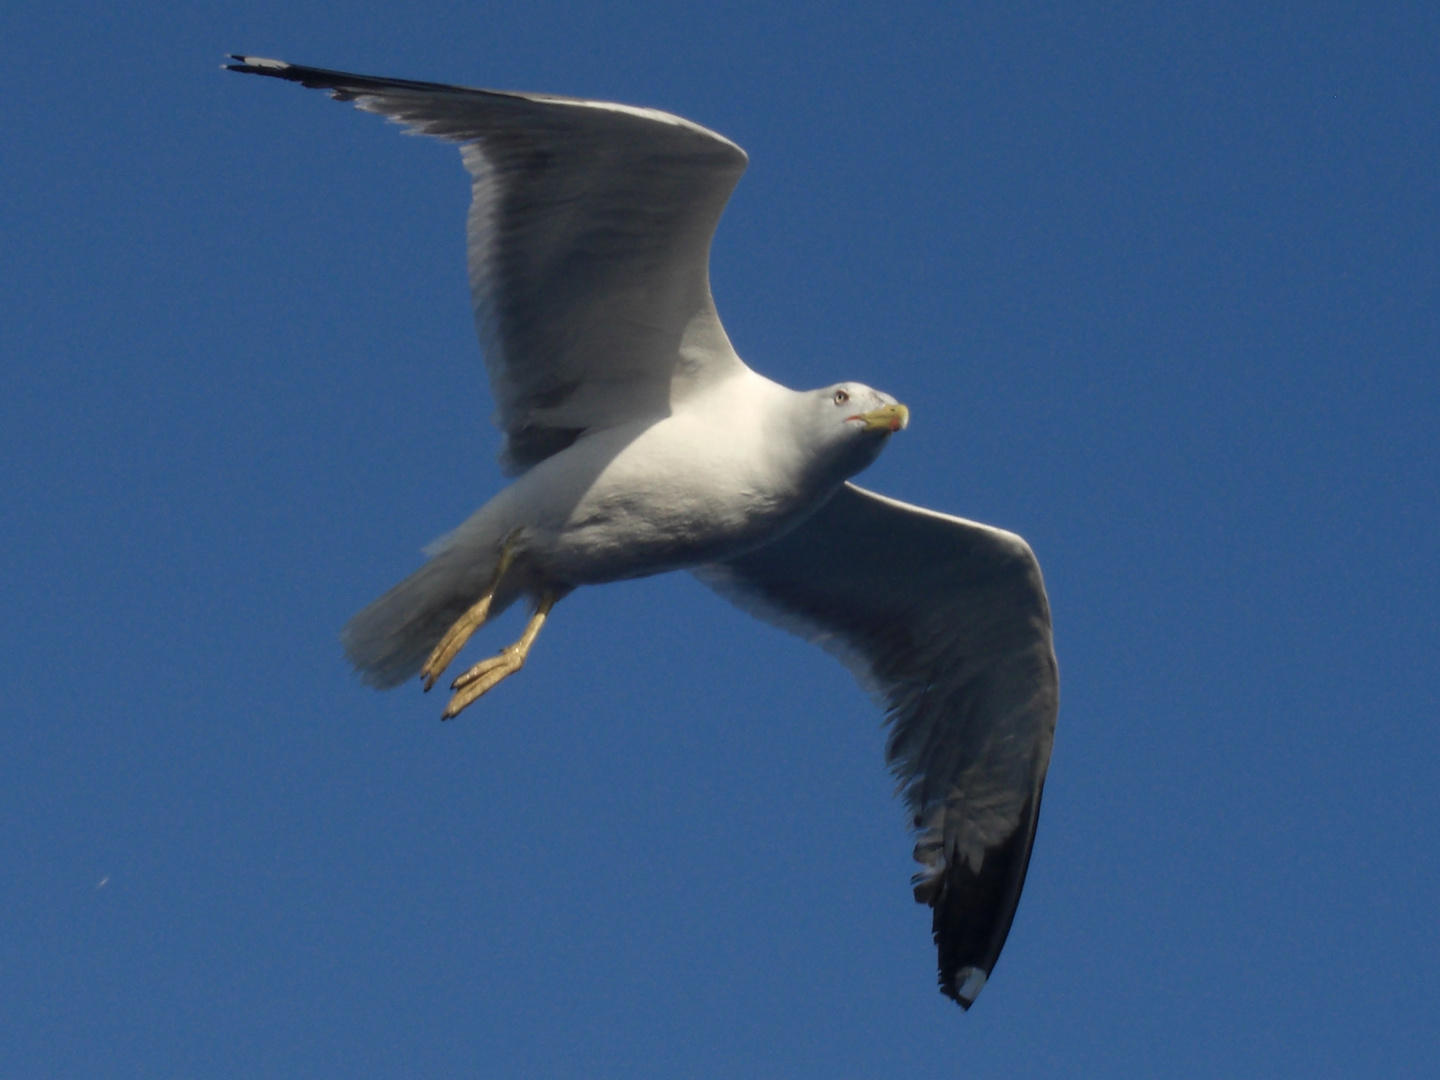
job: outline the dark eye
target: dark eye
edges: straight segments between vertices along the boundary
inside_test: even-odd
[[[847,392],[841,389],[835,391],[833,399],[836,404],[843,404],[849,400],[849,396]]]

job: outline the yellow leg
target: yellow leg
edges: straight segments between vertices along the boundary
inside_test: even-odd
[[[434,649],[421,670],[424,691],[428,692],[470,638],[487,620],[494,594],[513,557],[517,533],[512,533],[503,544],[496,567],[484,593],[477,602],[454,623]]]
[[[557,598],[555,592],[546,592],[543,596],[520,638],[497,655],[478,663],[455,680],[451,688],[456,691],[442,715],[442,719],[451,719],[502,681],[522,668],[530,650]]]

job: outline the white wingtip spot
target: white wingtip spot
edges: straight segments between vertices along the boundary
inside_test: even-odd
[[[967,1005],[971,1003],[976,999],[986,983],[988,977],[987,973],[976,967],[968,967],[961,970],[958,974],[962,981],[958,991],[958,996],[964,1000]]]
[[[250,66],[254,67],[279,70],[288,68],[292,65],[283,61],[272,59],[248,56],[242,56],[238,58],[244,63]]]

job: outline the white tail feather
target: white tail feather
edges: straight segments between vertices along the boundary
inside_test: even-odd
[[[447,631],[481,595],[490,582],[498,557],[499,544],[487,542],[483,508],[462,526],[428,547],[433,558],[352,618],[340,633],[344,650],[365,683],[380,689],[392,688],[417,675],[426,658]],[[516,591],[502,586],[490,611],[492,619],[516,598]]]

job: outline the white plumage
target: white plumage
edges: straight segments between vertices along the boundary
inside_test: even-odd
[[[914,815],[917,900],[932,905],[942,990],[968,1009],[989,976],[1010,927],[1028,866],[1056,718],[1058,691],[1048,609],[1037,563],[1026,543],[1012,534],[876,496],[850,484],[909,416],[890,396],[852,382],[795,393],[749,370],[734,352],[715,311],[707,279],[710,239],[747,158],[735,144],[678,116],[628,106],[353,75],[239,56],[231,69],[298,82],[458,145],[474,185],[468,236],[472,296],[503,445],[501,467],[516,480],[431,549],[428,563],[354,618],[342,635],[348,654],[368,682],[386,688],[422,672],[429,686],[477,626],[523,596],[537,607],[522,641],[456,679],[451,716],[519,667],[552,605],[575,587],[686,568],[739,606],[829,649],[886,702],[892,727],[886,755]]]

